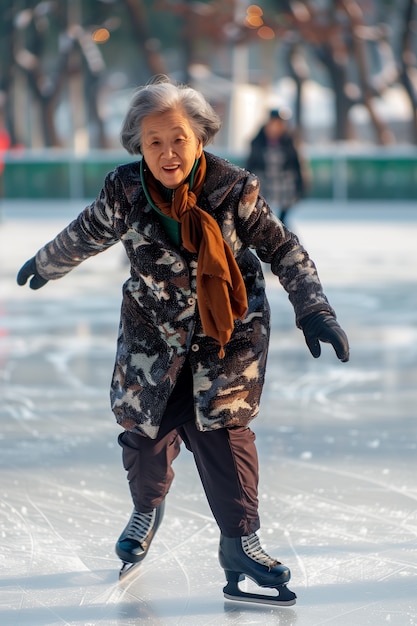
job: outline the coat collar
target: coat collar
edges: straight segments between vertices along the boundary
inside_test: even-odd
[[[247,171],[227,160],[205,151],[207,166],[206,178],[198,205],[212,214],[222,203],[237,183],[247,177]],[[162,243],[167,244],[167,236],[163,228],[157,220],[150,219],[152,215],[153,210],[147,201],[140,181],[139,162],[135,162],[128,165],[128,180],[125,179],[124,190],[129,203],[132,208],[128,220],[131,225],[135,223],[140,230],[152,231],[152,237],[156,237]],[[127,166],[121,166],[122,170]]]

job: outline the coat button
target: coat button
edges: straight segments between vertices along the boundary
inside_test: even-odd
[[[196,352],[200,349],[199,348],[198,344],[194,344],[191,346],[191,350],[194,352]]]
[[[187,301],[190,306],[194,305],[195,303],[195,298],[191,297],[187,299]]]

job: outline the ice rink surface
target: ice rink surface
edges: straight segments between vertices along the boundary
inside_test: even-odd
[[[20,266],[82,210],[84,203],[4,203],[0,230],[0,419],[0,624],[7,626],[215,625],[346,626],[417,625],[417,206],[395,204],[329,205],[306,203],[293,212],[291,225],[315,261],[326,292],[351,342],[351,361],[342,365],[327,345],[318,361],[310,357],[301,332],[295,328],[292,309],[276,278],[267,274],[273,326],[268,372],[260,418],[253,422],[260,458],[261,541],[268,552],[291,567],[291,588],[299,595],[295,607],[284,608],[232,602],[223,599],[224,574],[217,561],[218,530],[208,508],[191,456],[185,449],[175,463],[176,479],[167,500],[166,517],[137,576],[119,584],[114,544],[131,513],[131,501],[116,439],[120,431],[109,409],[109,385],[113,364],[122,285],[127,269],[120,246],[89,260],[65,278],[36,292],[16,286],[15,275]]]

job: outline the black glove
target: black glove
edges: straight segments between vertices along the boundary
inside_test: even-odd
[[[19,271],[17,277],[17,283],[22,286],[26,284],[27,280],[32,276],[29,284],[30,288],[35,290],[41,288],[49,281],[40,276],[37,270],[35,259],[35,257],[33,257],[24,264]]]
[[[347,336],[333,315],[323,312],[311,313],[299,322],[304,334],[306,343],[313,357],[318,358],[321,353],[320,341],[332,344],[338,358],[343,362],[349,361],[349,346]]]

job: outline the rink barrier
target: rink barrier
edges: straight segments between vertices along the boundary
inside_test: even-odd
[[[344,144],[321,148],[304,147],[303,154],[310,181],[306,196],[312,199],[339,200],[395,199],[404,200],[415,200],[417,196],[417,148],[412,146],[396,147],[353,147]],[[102,185],[105,175],[117,165],[135,159],[123,151],[103,150],[93,150],[79,156],[69,151],[50,149],[37,151],[9,151],[6,155],[6,166],[4,174],[4,197],[12,199],[66,199],[91,198],[96,196]],[[210,147],[211,151],[240,165],[244,164],[245,154],[232,154]]]

